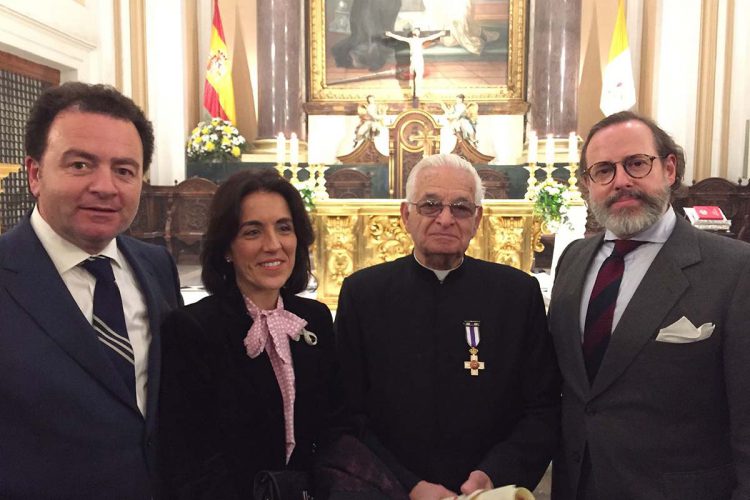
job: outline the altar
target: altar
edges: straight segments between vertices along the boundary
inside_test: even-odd
[[[391,199],[362,199],[354,200],[331,199],[317,202],[312,214],[316,240],[313,250],[314,274],[318,282],[317,299],[335,309],[342,281],[354,271],[376,264],[391,261],[412,252],[412,242],[402,223],[399,210],[401,200]],[[509,265],[527,272],[531,270],[535,251],[544,249],[540,244],[541,228],[539,219],[534,217],[532,203],[522,200],[484,200],[481,224],[467,252],[472,257]]]

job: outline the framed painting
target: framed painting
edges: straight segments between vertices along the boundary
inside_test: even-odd
[[[416,95],[423,103],[451,101],[458,94],[464,94],[466,101],[499,105],[509,113],[526,111],[524,96],[526,51],[525,45],[527,10],[526,0],[308,0],[310,103],[345,103],[365,101],[368,95],[375,95],[380,102],[408,102]]]

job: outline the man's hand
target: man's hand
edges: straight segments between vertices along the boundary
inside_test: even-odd
[[[477,490],[490,490],[494,488],[492,481],[486,473],[480,470],[473,470],[470,474],[467,480],[462,484],[460,489],[462,494],[469,494]]]
[[[447,489],[441,485],[432,483],[422,480],[416,484],[409,494],[410,500],[443,500],[441,499],[456,497],[457,494]]]

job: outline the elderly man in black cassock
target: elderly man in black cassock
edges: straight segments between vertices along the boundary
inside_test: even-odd
[[[421,160],[410,173],[406,187],[407,199],[401,205],[402,220],[414,243],[414,254],[362,270],[343,281],[336,320],[338,350],[350,408],[363,441],[381,458],[413,499],[436,499],[511,484],[533,489],[541,478],[557,445],[559,433],[560,377],[546,321],[542,297],[537,281],[523,272],[504,265],[477,260],[464,254],[482,218],[483,185],[473,166],[456,155],[432,155]]]

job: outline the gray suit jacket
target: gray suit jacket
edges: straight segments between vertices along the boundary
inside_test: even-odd
[[[584,366],[579,315],[583,283],[591,261],[602,241],[603,235],[575,242],[562,255],[549,311],[549,322],[563,376],[562,445],[553,463],[553,496],[555,500],[576,498],[584,452],[588,445],[597,498],[610,500],[625,499],[750,499],[750,245],[698,231],[678,217],[676,227],[647,272],[614,331],[597,377],[590,386]],[[685,316],[697,327],[705,323],[716,324],[712,335],[705,340],[680,344],[654,341],[660,330]]]
[[[164,249],[122,236],[117,239],[118,246],[132,267],[146,300],[152,337],[149,358],[147,417],[143,418],[122,380],[118,375],[34,232],[27,218],[0,239],[0,499],[89,498],[147,499],[153,497],[154,443],[160,364],[159,326],[166,313],[181,303],[176,270],[172,259]]]

